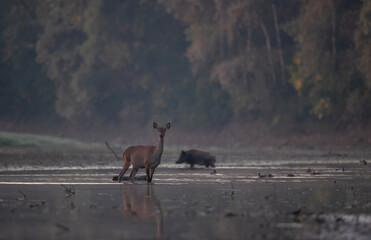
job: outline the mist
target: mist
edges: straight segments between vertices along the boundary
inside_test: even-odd
[[[0,47],[2,54],[0,65],[0,131],[45,134],[97,142],[108,141],[126,144],[149,142],[153,135],[152,122],[162,125],[171,122],[172,128],[167,140],[169,144],[194,144],[231,146],[262,145],[366,145],[370,143],[371,83],[371,39],[369,14],[371,10],[370,1],[296,1],[292,0],[282,1],[255,0],[241,1],[175,1],[169,0],[147,1],[83,1],[30,0],[26,1],[1,1]]]

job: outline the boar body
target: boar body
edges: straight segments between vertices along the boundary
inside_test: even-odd
[[[199,165],[203,165],[207,167],[212,166],[210,167],[215,167],[216,160],[215,156],[212,155],[208,152],[201,151],[197,150],[191,150],[187,151],[181,151],[179,158],[175,164],[186,163],[191,165],[191,167],[194,167],[195,164]]]

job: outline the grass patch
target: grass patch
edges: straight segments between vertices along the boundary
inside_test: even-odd
[[[84,143],[76,140],[66,138],[62,138],[50,136],[42,135],[28,134],[16,133],[4,132],[0,132],[0,146],[43,146],[48,145],[52,146],[61,145],[68,145],[81,146],[85,145]]]

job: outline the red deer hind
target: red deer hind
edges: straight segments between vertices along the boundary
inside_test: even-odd
[[[123,167],[118,177],[118,181],[119,183],[127,170],[131,164],[133,168],[129,178],[132,181],[134,181],[135,176],[139,169],[140,168],[145,168],[146,174],[146,179],[149,184],[152,180],[152,178],[156,167],[160,164],[163,151],[164,139],[166,130],[170,128],[170,123],[167,124],[166,127],[159,127],[155,121],[153,124],[153,128],[157,130],[158,137],[158,141],[157,146],[131,146],[126,149],[123,153]]]

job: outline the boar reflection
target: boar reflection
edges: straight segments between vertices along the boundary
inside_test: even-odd
[[[159,200],[154,196],[152,186],[151,184],[146,185],[146,192],[144,195],[141,191],[138,195],[137,188],[140,187],[134,184],[128,185],[124,184],[121,186],[121,190],[123,205],[122,212],[124,216],[134,219],[141,220],[155,220],[156,224],[156,238],[163,238],[163,223],[162,212]]]

